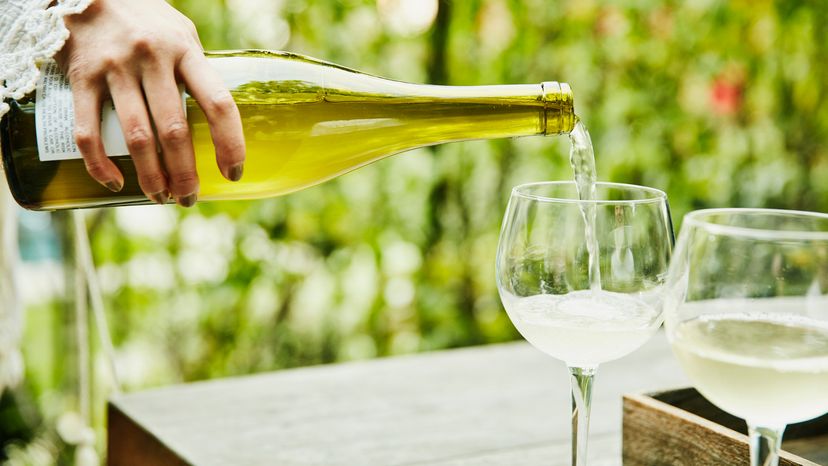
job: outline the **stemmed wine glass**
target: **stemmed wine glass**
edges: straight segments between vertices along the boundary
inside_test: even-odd
[[[810,212],[763,209],[712,209],[693,212],[685,216],[673,263],[670,268],[664,303],[667,334],[679,362],[700,393],[720,408],[747,421],[750,440],[751,464],[755,466],[777,466],[782,434],[787,424],[811,419],[828,412],[828,215]]]
[[[661,295],[673,244],[673,232],[666,195],[657,189],[614,183],[597,183],[591,200],[580,200],[574,182],[540,182],[521,185],[513,188],[503,222],[497,251],[496,278],[501,299],[512,322],[525,339],[542,351],[566,363],[571,372],[572,404],[572,465],[585,466],[592,385],[599,364],[622,357],[644,344],[661,324]]]

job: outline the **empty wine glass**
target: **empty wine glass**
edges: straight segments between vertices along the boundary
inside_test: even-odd
[[[699,392],[718,407],[747,421],[750,440],[751,465],[777,466],[782,434],[787,424],[811,419],[828,412],[828,215],[808,212],[762,209],[712,209],[693,212],[685,217],[668,279],[665,301],[665,315],[668,338],[681,365]]]
[[[542,351],[566,363],[571,372],[573,441],[572,465],[585,465],[592,384],[599,364],[622,357],[644,344],[662,323],[660,299],[673,245],[672,227],[666,195],[657,189],[614,183],[597,183],[593,200],[580,200],[574,182],[543,182],[517,186],[512,191],[501,229],[497,255],[496,274],[498,289],[505,308],[514,325],[527,341]]]

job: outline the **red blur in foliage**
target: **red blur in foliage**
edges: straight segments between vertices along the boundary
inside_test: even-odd
[[[736,114],[742,107],[743,95],[743,84],[741,79],[734,79],[730,77],[719,76],[713,83],[710,94],[710,100],[713,111],[719,115],[728,116]]]

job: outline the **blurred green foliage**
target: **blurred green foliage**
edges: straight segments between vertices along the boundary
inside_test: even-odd
[[[510,187],[521,182],[570,178],[567,138],[527,138],[516,140],[457,143],[395,156],[317,187],[284,197],[253,202],[200,204],[190,211],[173,207],[125,208],[94,213],[90,228],[121,369],[129,389],[306,365],[511,340],[517,336],[501,307],[494,284],[493,266],[499,226]],[[566,81],[573,87],[577,112],[590,128],[596,146],[599,179],[655,186],[668,192],[676,222],[690,209],[715,206],[763,206],[828,211],[828,109],[824,84],[828,78],[828,5],[818,2],[625,0],[621,2],[580,0],[440,0],[436,19],[422,27],[395,13],[393,0],[179,0],[171,2],[195,21],[206,49],[281,48],[403,81],[461,85]],[[9,453],[31,459],[40,454],[69,465],[66,448],[53,426],[61,412],[77,407],[68,304],[56,300],[29,309],[25,342],[27,383],[0,402],[0,423]],[[100,350],[94,363],[99,426],[108,382]],[[57,229],[66,220],[55,215]]]

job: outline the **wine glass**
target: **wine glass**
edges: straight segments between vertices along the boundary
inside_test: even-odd
[[[513,324],[529,343],[544,352],[566,363],[571,372],[572,404],[572,465],[585,466],[592,385],[599,364],[622,357],[644,344],[662,323],[660,299],[673,245],[673,232],[666,195],[657,189],[614,183],[596,183],[593,200],[580,200],[574,182],[542,182],[521,185],[513,188],[502,226],[497,252],[496,277],[501,300]],[[591,246],[587,238],[596,240]]]
[[[669,271],[664,303],[667,333],[676,357],[699,392],[718,407],[747,421],[750,440],[751,465],[777,466],[782,434],[787,424],[812,419],[828,411],[828,215],[810,212],[763,209],[711,209],[692,212],[685,217],[674,259]]]

